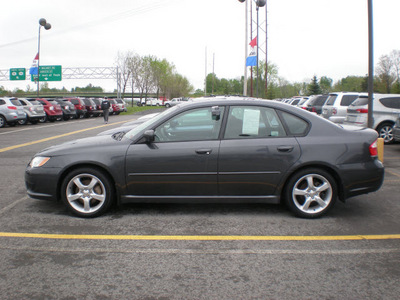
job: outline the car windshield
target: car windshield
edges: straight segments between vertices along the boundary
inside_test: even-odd
[[[170,113],[178,109],[179,107],[180,106],[175,106],[161,113],[139,125],[126,133],[125,137],[129,139],[133,139],[134,135],[135,136],[141,131],[154,122],[156,122],[160,119],[162,119],[165,115]]]

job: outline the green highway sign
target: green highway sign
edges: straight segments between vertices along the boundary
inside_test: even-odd
[[[61,81],[62,79],[62,66],[60,65],[50,65],[48,66],[39,66],[39,81]],[[31,78],[32,82],[37,80],[37,75],[32,75]]]
[[[10,80],[26,80],[26,69],[24,68],[10,68],[10,77],[9,75]]]

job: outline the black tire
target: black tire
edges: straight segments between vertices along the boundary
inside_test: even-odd
[[[379,136],[380,137],[384,139],[384,143],[386,144],[390,144],[394,142],[393,131],[393,127],[394,125],[390,123],[384,123],[380,125],[379,125],[377,129]]]
[[[326,214],[335,204],[337,197],[337,185],[333,177],[327,172],[323,170],[314,168],[302,170],[296,173],[288,180],[284,192],[284,201],[288,208],[298,217],[311,219],[320,217]]]
[[[167,103],[165,106],[167,108],[169,108],[171,105]]]
[[[4,117],[0,115],[0,128],[2,128],[6,126],[7,122],[5,118],[6,117]]]
[[[114,196],[114,190],[111,181],[107,175],[98,169],[87,167],[89,168],[79,168],[69,173],[65,178],[61,186],[61,199],[66,205],[70,212],[79,217],[90,218],[99,216],[106,212],[112,204]]]
[[[47,120],[47,116],[40,118],[39,121],[41,123],[45,123]]]
[[[24,119],[18,120],[18,124],[21,125],[26,125],[28,123],[28,119],[26,118]]]

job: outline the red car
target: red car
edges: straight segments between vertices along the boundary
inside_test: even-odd
[[[55,103],[56,102],[50,102],[47,100],[42,98],[40,99],[35,99],[43,105],[44,110],[46,114],[46,119],[51,122],[53,122],[59,119],[60,121],[63,117],[63,113],[60,105]]]

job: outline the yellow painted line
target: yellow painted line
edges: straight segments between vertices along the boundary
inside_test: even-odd
[[[184,241],[332,241],[355,240],[387,240],[400,239],[400,234],[380,235],[350,235],[328,236],[246,236],[202,235],[197,236],[189,235],[84,235],[62,234],[48,234],[26,233],[0,232],[0,237],[31,238],[43,239],[86,240],[161,240]]]
[[[42,139],[33,141],[31,142],[21,144],[7,147],[3,148],[0,148],[0,153],[12,150],[19,148],[28,146],[48,141],[75,134],[83,132],[100,128],[113,125],[127,122],[126,120],[109,124],[92,127],[76,131],[71,132]]]
[[[400,177],[400,174],[398,174],[395,172],[391,171],[387,169],[386,168],[385,172],[389,173],[397,177]]]

